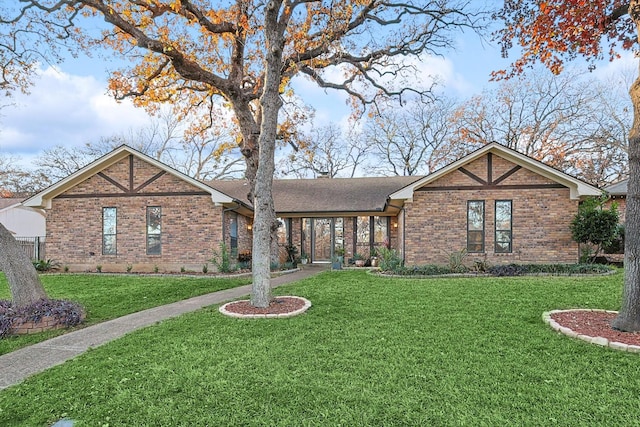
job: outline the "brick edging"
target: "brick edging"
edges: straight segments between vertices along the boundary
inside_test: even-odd
[[[589,343],[611,348],[617,350],[635,353],[640,353],[640,346],[631,345],[615,341],[611,341],[603,337],[594,337],[582,334],[579,334],[567,327],[562,326],[550,317],[552,314],[557,313],[572,312],[579,311],[598,312],[613,313],[617,314],[617,311],[598,309],[570,309],[568,310],[553,310],[542,314],[543,321],[549,325],[554,330],[567,336],[585,341]]]

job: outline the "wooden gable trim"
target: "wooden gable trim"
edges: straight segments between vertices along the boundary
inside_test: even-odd
[[[471,178],[481,185],[462,185],[442,186],[422,187],[415,190],[418,191],[426,192],[443,191],[479,190],[517,190],[540,189],[550,189],[569,188],[564,185],[558,183],[542,184],[519,184],[501,185],[499,184],[522,169],[522,165],[517,165],[510,169],[495,180],[493,180],[493,153],[487,153],[487,169],[486,174],[487,178],[486,181],[463,167],[459,167],[457,170]]]
[[[477,190],[519,190],[542,189],[556,189],[569,188],[561,184],[525,184],[503,185],[490,184],[474,186],[448,186],[428,187],[424,187],[414,190],[417,191],[424,192],[447,191]]]
[[[135,193],[139,192],[141,190],[161,177],[166,174],[166,171],[161,171],[148,180],[132,191]]]
[[[517,165],[505,173],[493,182],[493,184],[497,184],[496,185],[505,180],[509,177],[514,174],[521,169],[522,169],[522,166],[518,165]]]
[[[119,183],[112,178],[108,176],[102,172],[99,172],[96,174],[121,190],[126,193],[129,193],[129,189]]]
[[[461,167],[457,170],[459,171],[472,179],[482,185],[488,185],[488,182],[479,177],[466,169],[462,167]]]
[[[147,192],[143,193],[140,191],[167,173],[164,169],[160,171],[136,188],[134,188],[134,174],[135,170],[133,153],[128,156],[129,167],[128,188],[118,182],[101,171],[96,174],[123,192],[121,193],[91,193],[69,194],[62,194],[56,197],[70,199],[104,197],[141,196],[170,196],[209,195],[210,193],[201,190],[195,191],[161,192]]]

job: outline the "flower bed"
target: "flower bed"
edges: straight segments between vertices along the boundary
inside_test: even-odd
[[[18,308],[14,308],[11,301],[0,300],[0,338],[11,335],[29,334],[70,327],[80,324],[85,319],[85,310],[78,304],[70,301],[62,300],[56,300],[42,299],[26,307]]]

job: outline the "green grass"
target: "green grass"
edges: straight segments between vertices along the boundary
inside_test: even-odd
[[[60,275],[44,275],[40,277],[50,298],[57,299],[68,299],[78,302],[84,306],[87,312],[86,326],[142,310],[212,292],[251,283],[251,277],[228,279],[176,277],[166,276],[106,275],[93,274],[87,275],[64,274]],[[64,331],[52,331],[41,334],[0,339],[0,355],[14,350],[64,333]],[[0,299],[10,299],[9,289],[4,274],[0,273]]]
[[[375,277],[362,272],[328,272],[302,282],[277,289],[277,293],[305,296],[314,304],[306,314],[289,319],[241,320],[224,317],[213,307],[162,322],[91,351],[67,363],[30,378],[19,385],[0,392],[0,426],[45,426],[65,416],[77,421],[76,426],[231,426],[286,426],[527,425],[635,425],[640,415],[640,357],[635,354],[618,352],[555,334],[541,319],[542,312],[558,308],[584,307],[618,309],[623,275],[588,277],[473,278],[408,280]]]

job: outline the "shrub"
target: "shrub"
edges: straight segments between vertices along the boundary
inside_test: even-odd
[[[584,274],[598,274],[612,271],[612,268],[606,265],[592,264],[533,264],[519,265],[515,264],[495,266],[490,267],[486,272],[493,276],[520,276],[526,274],[542,274],[561,275]]]
[[[220,246],[220,251],[214,251],[213,258],[210,260],[219,272],[224,273],[229,273],[235,270],[233,267],[230,260],[230,253],[225,243],[221,241]]]
[[[468,255],[466,248],[459,251],[455,251],[449,254],[449,268],[451,272],[456,273],[463,273],[469,271],[465,264],[465,261]]]
[[[526,273],[526,269],[525,266],[513,264],[508,265],[500,265],[492,266],[487,269],[487,273],[493,276],[520,276]]]
[[[595,246],[595,251],[591,259],[597,257],[603,247],[610,245],[616,238],[618,234],[618,228],[619,216],[617,210],[617,205],[613,204],[610,209],[604,209],[603,204],[606,199],[604,198],[595,198],[586,200],[580,204],[578,212],[572,221],[570,226],[573,240],[579,243],[586,244],[591,244]]]
[[[252,255],[250,251],[243,251],[238,254],[238,262],[243,263],[248,263],[250,264],[252,260]]]
[[[396,250],[393,250],[386,247],[381,247],[378,249],[379,261],[379,266],[382,271],[394,271],[402,266],[403,262]]]
[[[60,267],[60,263],[55,261],[51,259],[46,259],[48,260],[36,260],[32,261],[35,269],[38,271],[42,272],[46,272],[58,270]]]
[[[54,318],[59,324],[69,327],[77,325],[81,322],[84,314],[84,309],[77,303],[66,300],[60,300],[42,299],[30,305],[22,308],[14,308],[12,302],[4,300],[0,301],[0,337],[7,336],[12,328],[28,322],[38,323],[46,316]]]
[[[497,265],[486,268],[486,273],[492,276],[521,276],[527,274],[542,274],[561,275],[584,274],[599,274],[613,271],[612,267],[606,265],[596,264],[527,264],[525,265],[513,264],[507,265]],[[421,266],[399,266],[391,270],[382,270],[392,274],[406,276],[428,276],[454,274],[464,273],[464,271],[452,270],[449,266],[427,265]]]

